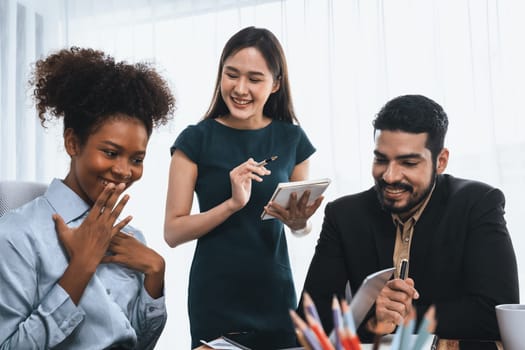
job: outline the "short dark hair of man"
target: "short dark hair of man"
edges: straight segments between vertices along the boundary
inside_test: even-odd
[[[441,106],[431,99],[421,95],[404,95],[395,98],[386,103],[381,109],[373,122],[375,136],[377,130],[382,130],[399,131],[411,133],[428,133],[428,137],[426,143],[426,147],[431,151],[433,163],[435,164],[439,153],[444,148],[444,141],[448,126],[448,118],[445,112]]]

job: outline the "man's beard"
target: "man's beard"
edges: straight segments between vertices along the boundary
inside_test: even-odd
[[[412,194],[414,190],[410,184],[401,183],[399,182],[390,184],[386,183],[383,179],[376,180],[375,187],[377,197],[383,210],[393,214],[401,214],[410,212],[413,209],[421,204],[427,197],[432,190],[436,181],[437,176],[435,168],[431,177],[431,181],[427,187],[423,191],[420,195],[414,198],[409,197],[409,199],[406,205],[402,207],[395,207],[395,202],[389,200],[385,200],[383,193],[384,193],[384,188],[388,186],[395,189],[401,189],[406,191]]]

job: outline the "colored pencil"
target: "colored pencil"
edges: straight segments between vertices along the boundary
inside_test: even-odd
[[[343,314],[344,325],[353,333],[355,334],[356,332],[356,328],[351,310],[350,309],[347,302],[343,299],[341,302],[341,307]]]
[[[320,343],[317,339],[317,337],[304,321],[291,309],[289,312],[293,322],[295,326],[302,334],[306,340],[313,350],[323,350]]]
[[[343,322],[342,318],[341,311],[337,297],[334,295],[332,299],[332,309],[334,329],[334,341],[335,349],[338,350],[343,350],[342,340],[341,339],[339,335],[339,330],[343,329]]]
[[[415,307],[412,306],[408,314],[405,318],[402,329],[401,334],[401,339],[399,349],[402,350],[410,350],[411,346],[412,336],[414,330],[416,314]]]
[[[396,330],[392,339],[390,350],[399,350],[401,345],[402,335],[402,334],[404,327],[403,325],[399,325]]]
[[[303,304],[305,317],[308,313],[309,314],[315,319],[317,323],[321,324],[321,321],[314,303],[312,299],[308,293],[304,291],[303,296]]]
[[[305,350],[313,350],[313,349],[310,345],[306,339],[306,338],[303,333],[298,329],[296,328],[295,330],[297,339],[300,344],[304,349]]]
[[[422,321],[418,329],[418,333],[411,350],[421,350],[428,339],[432,334],[435,330],[436,325],[435,316],[435,306],[431,305],[425,313]]]
[[[317,322],[311,315],[307,314],[306,319],[310,328],[315,334],[320,343],[323,350],[335,350],[328,337],[324,331],[320,323]]]

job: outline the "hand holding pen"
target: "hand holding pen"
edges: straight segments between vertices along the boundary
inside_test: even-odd
[[[234,212],[243,208],[248,202],[251,195],[252,181],[262,182],[263,181],[262,177],[272,174],[270,173],[272,172],[264,167],[267,163],[277,158],[272,157],[261,162],[256,162],[252,157],[229,172],[231,186],[232,196],[230,200],[231,205],[230,206]]]
[[[257,166],[264,166],[271,162],[275,161],[275,160],[279,157],[275,155],[273,156],[272,156],[264,160],[257,163]]]
[[[339,303],[335,295],[332,300],[332,312],[333,316],[335,337],[327,336],[318,318],[317,310],[310,296],[305,292],[303,296],[303,303],[306,322],[302,319],[292,310],[290,310],[290,315],[295,328],[298,340],[306,350],[361,350],[361,343],[355,331],[355,326],[350,308],[344,299]],[[435,309],[432,305],[426,312],[414,338],[412,334],[415,328],[416,318],[416,313],[415,308],[411,308],[409,314],[405,319],[403,323],[398,327],[391,344],[390,350],[422,350],[422,346],[427,342],[434,331],[436,326],[435,315]],[[382,337],[378,336],[373,349],[378,349]]]
[[[376,300],[375,325],[372,326],[374,330],[381,330],[386,333],[392,333],[396,326],[402,324],[412,308],[412,299],[419,299],[419,294],[414,287],[414,281],[406,276],[408,269],[408,260],[402,260],[400,267],[400,273],[399,277],[389,281],[382,290]]]

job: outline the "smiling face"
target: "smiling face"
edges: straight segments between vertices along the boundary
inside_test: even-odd
[[[257,48],[249,47],[240,50],[226,59],[223,66],[220,86],[221,90],[221,95],[229,111],[228,116],[230,124],[241,126],[258,125],[263,119],[263,108],[271,93],[276,92],[279,88],[279,82],[274,80],[273,76],[263,56]]]
[[[89,135],[85,143],[81,145],[72,129],[67,129],[64,134],[65,144],[66,149],[71,158],[71,165],[70,170],[63,182],[68,186],[86,202],[92,205],[108,182],[119,183],[125,183],[127,188],[134,182],[141,178],[143,170],[143,162],[148,141],[148,136],[145,126],[140,120],[124,115],[117,115],[110,118],[95,129],[93,133]]]
[[[413,134],[401,131],[379,130],[376,136],[376,147],[374,151],[375,156],[372,171],[375,182],[375,186],[379,201],[383,207],[390,212],[399,214],[403,217],[411,215],[424,200],[430,192],[434,184],[436,174],[440,174],[445,170],[448,160],[448,150],[443,148],[437,158],[436,165],[433,164],[431,151],[426,146],[428,134],[424,133]]]

